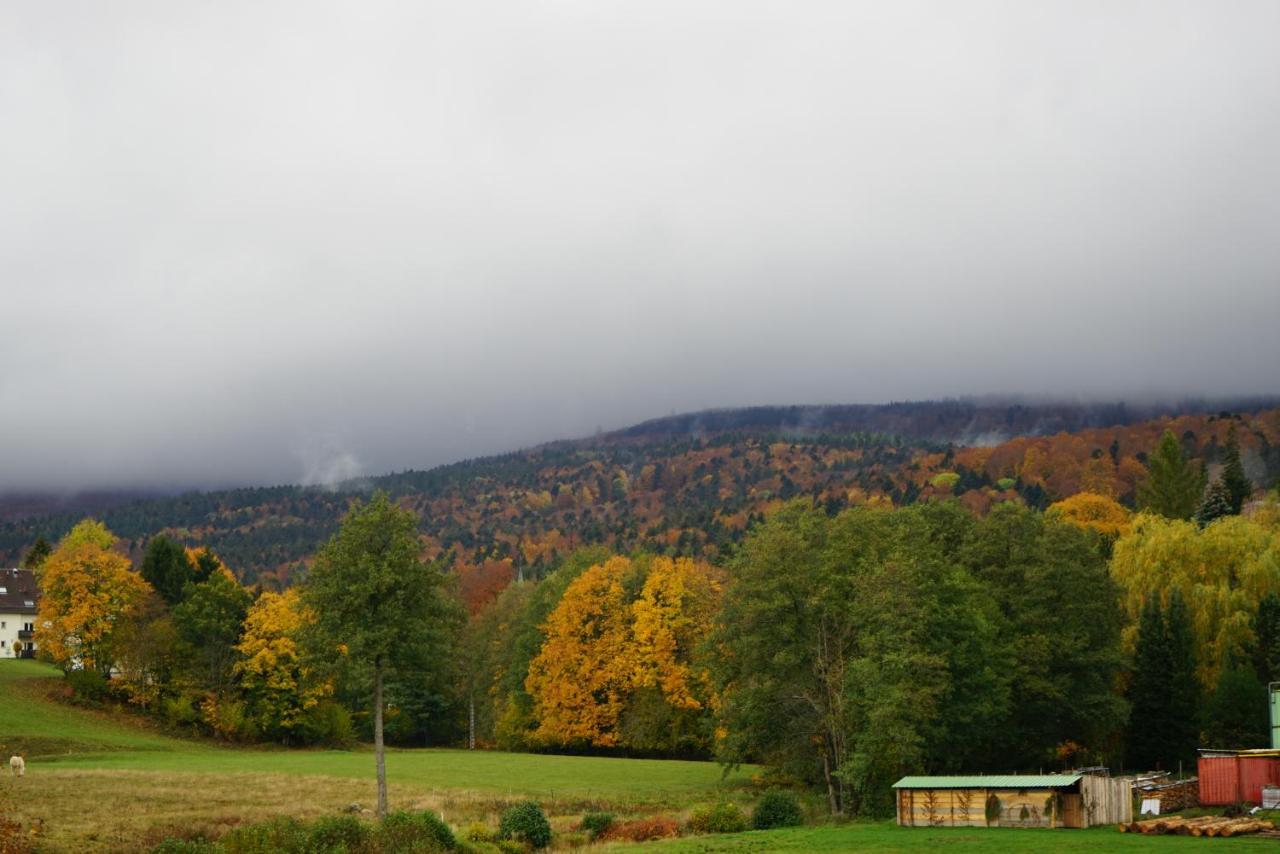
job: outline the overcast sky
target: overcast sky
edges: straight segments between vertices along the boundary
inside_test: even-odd
[[[1250,2],[672,2],[99,2],[6,2],[0,30],[0,489],[294,482],[426,466],[700,408],[768,403],[863,402],[1002,392],[1093,396],[1280,393],[1280,2]]]

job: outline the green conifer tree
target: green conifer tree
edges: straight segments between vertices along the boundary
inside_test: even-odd
[[[1231,495],[1223,479],[1219,478],[1210,486],[1200,506],[1195,515],[1195,520],[1199,526],[1203,528],[1217,519],[1233,514]]]
[[[1178,441],[1171,431],[1166,430],[1159,444],[1148,460],[1148,478],[1139,488],[1138,495],[1141,508],[1175,519],[1190,519],[1199,507],[1205,483],[1205,476],[1201,465],[1186,458]]]
[[[1264,748],[1269,746],[1268,725],[1267,693],[1252,667],[1233,661],[1222,673],[1206,707],[1206,725],[1207,747],[1218,749],[1241,749]]]
[[[39,568],[52,552],[52,548],[48,542],[43,536],[39,536],[26,553],[22,559],[21,566],[27,569],[34,570]]]
[[[1245,472],[1240,455],[1236,426],[1232,424],[1229,429],[1227,441],[1223,453],[1224,468],[1221,479],[1229,493],[1231,514],[1240,514],[1244,502],[1253,494],[1253,484]]]
[[[1252,623],[1255,640],[1255,650],[1254,663],[1259,680],[1263,685],[1280,680],[1280,595],[1268,592],[1260,601]]]
[[[1196,647],[1191,616],[1185,601],[1176,589],[1171,592],[1168,605],[1164,613],[1165,648],[1169,670],[1168,696],[1166,708],[1168,729],[1163,733],[1165,744],[1162,755],[1171,769],[1178,760],[1189,766],[1195,761],[1199,745],[1200,687],[1196,674]]]
[[[1127,735],[1127,766],[1133,770],[1152,770],[1161,766],[1165,735],[1168,731],[1169,695],[1171,671],[1166,650],[1167,639],[1164,618],[1158,599],[1154,596],[1147,599],[1140,614],[1129,696],[1130,704],[1130,717]]]

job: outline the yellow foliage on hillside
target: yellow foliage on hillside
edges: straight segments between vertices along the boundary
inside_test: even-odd
[[[1052,517],[1084,529],[1093,530],[1105,537],[1113,539],[1128,533],[1132,516],[1130,511],[1108,496],[1089,492],[1081,492],[1055,503],[1048,508],[1047,514]]]

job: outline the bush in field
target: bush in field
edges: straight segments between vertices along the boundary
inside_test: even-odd
[[[502,813],[498,837],[505,840],[515,840],[524,842],[536,849],[545,848],[550,844],[552,833],[548,819],[539,805],[533,801],[526,801],[509,808]]]
[[[306,852],[334,852],[334,854],[361,854],[372,849],[372,834],[368,825],[353,816],[329,816],[317,820],[310,828],[307,838]]]
[[[355,730],[350,712],[342,706],[330,700],[320,702],[303,712],[299,728],[299,734],[304,741],[310,744],[321,744],[332,747],[349,747],[356,742]]]
[[[477,821],[468,825],[463,834],[464,838],[469,842],[492,843],[497,839],[497,833],[485,823]]]
[[[432,812],[418,812],[398,811],[388,814],[377,827],[375,834],[378,851],[389,852],[453,851],[458,848],[457,840],[448,825]]]
[[[606,840],[642,842],[675,837],[679,835],[679,824],[674,820],[663,817],[657,817],[613,824],[603,836]]]
[[[220,847],[228,854],[301,854],[307,850],[308,838],[307,827],[295,818],[284,817],[257,824],[235,828],[219,840]]]
[[[593,840],[603,834],[613,825],[615,818],[612,813],[604,812],[591,812],[584,815],[579,824],[579,829],[588,833]]]
[[[66,672],[66,682],[72,687],[74,700],[83,705],[95,706],[103,703],[110,699],[111,695],[108,680],[98,670],[86,669],[73,669]]]
[[[713,806],[700,808],[694,811],[689,821],[690,830],[697,833],[732,833],[744,831],[749,827],[747,819],[736,805],[727,802],[723,802]]]
[[[803,814],[797,798],[793,793],[783,790],[774,790],[765,793],[757,805],[753,814],[752,826],[758,830],[802,825],[803,821]]]

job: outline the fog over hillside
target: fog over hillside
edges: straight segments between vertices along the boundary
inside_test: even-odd
[[[1013,393],[1089,399],[1277,394],[1280,188],[1280,3],[967,3],[548,3],[181,4],[76,2],[14,4],[0,29],[0,154],[7,167],[0,207],[0,492],[326,482],[434,464],[632,425],[656,414],[784,403],[880,402]]]

